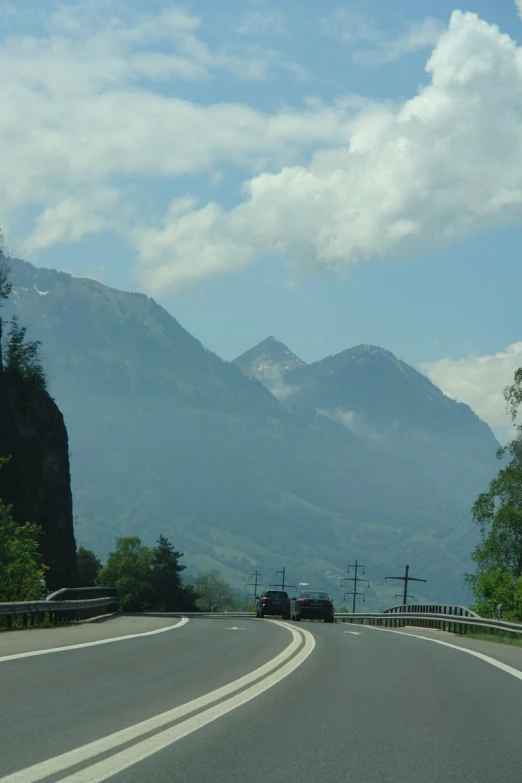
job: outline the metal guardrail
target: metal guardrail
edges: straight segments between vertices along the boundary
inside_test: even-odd
[[[414,627],[434,628],[460,634],[467,633],[469,629],[476,630],[484,630],[488,632],[504,632],[518,634],[522,634],[522,623],[513,623],[495,619],[482,618],[478,616],[462,616],[454,614],[421,613],[413,612],[398,612],[394,613],[384,612],[382,613],[355,614],[351,613],[336,613],[335,617],[337,621],[372,625],[380,627],[403,627],[407,626]]]
[[[79,588],[63,588],[46,596],[46,601],[56,601],[79,600],[114,597],[117,598],[117,589],[110,587],[83,587]]]
[[[439,614],[455,616],[479,618],[479,615],[472,610],[462,605],[446,604],[402,604],[383,611],[387,614],[392,613],[409,613],[432,614]]]
[[[516,634],[522,634],[522,623],[513,623],[496,619],[481,618],[466,607],[451,605],[403,605],[378,613],[335,613],[335,622],[365,624],[385,628],[410,627],[431,628],[463,634],[473,631],[500,632]],[[65,589],[52,594],[44,601],[9,603],[0,603],[0,623],[4,617],[8,628],[12,627],[13,618],[22,618],[24,627],[42,622],[47,615],[51,623],[91,618],[104,613],[110,613],[117,610],[117,597],[115,588],[101,589],[106,593],[110,591],[110,595],[93,598],[86,598],[67,600],[56,600],[66,593],[76,595],[82,591],[98,591],[100,588],[80,588],[78,589]],[[157,613],[167,616],[223,620],[256,619],[255,613],[242,611],[217,613],[187,612]],[[414,611],[422,608],[430,611]],[[451,611],[442,612],[443,608]]]
[[[95,617],[101,614],[117,611],[117,597],[112,595],[103,597],[79,600],[49,601],[37,601],[6,603],[0,603],[0,619],[8,628],[12,628],[13,619],[21,618],[24,627],[41,623],[47,618],[52,624]]]

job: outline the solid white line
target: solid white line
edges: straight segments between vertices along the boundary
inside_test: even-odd
[[[298,631],[288,624],[268,620],[288,630],[292,636],[292,641],[283,651],[270,661],[242,677],[228,684],[180,706],[78,748],[1,778],[0,783],[37,783],[47,777],[64,771],[75,765],[83,763],[103,753],[109,752],[128,742],[140,739],[144,734],[161,728],[199,709],[205,708],[219,700],[228,697],[243,687],[249,686],[260,678],[268,675],[275,669],[294,655],[302,643],[303,636],[309,633],[305,631]]]
[[[297,654],[281,668],[249,688],[179,724],[149,738],[91,766],[60,780],[60,783],[100,783],[151,756],[210,723],[257,697],[284,679],[306,660],[315,647],[315,639],[310,632],[304,630],[300,632],[305,636],[305,644]]]
[[[3,662],[60,652],[73,650],[112,643],[122,641],[159,634],[182,627],[189,622],[189,618],[182,618],[181,621],[173,625],[147,632],[132,634],[101,640],[59,647],[33,651],[0,657],[0,663]]]
[[[522,681],[522,671],[519,670],[480,652],[444,641],[402,631],[398,631],[390,629],[380,628],[368,625],[367,627],[372,630],[387,632],[399,635],[404,635],[410,638],[425,640],[468,654],[481,660],[511,675]]]

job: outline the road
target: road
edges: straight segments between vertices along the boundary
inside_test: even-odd
[[[467,639],[462,650],[449,645],[461,643],[449,634],[399,633],[346,624],[288,623],[254,620],[193,619],[184,624],[169,618],[122,618],[121,622],[94,631],[96,644],[84,647],[89,632],[64,629],[66,644],[77,644],[73,649],[41,653],[47,647],[64,646],[58,629],[50,644],[32,643],[36,654],[23,658],[34,632],[28,632],[8,659],[0,637],[0,691],[4,708],[0,714],[0,783],[97,783],[108,779],[117,783],[332,783],[519,783],[522,778],[522,723],[519,716],[522,693],[522,650]],[[499,659],[498,667],[464,650]],[[110,639],[133,634],[113,643]]]

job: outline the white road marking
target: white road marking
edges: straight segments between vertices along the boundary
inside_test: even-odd
[[[230,627],[225,629],[226,630],[231,630],[235,631],[240,630],[244,630],[243,628],[237,627]]]
[[[315,645],[314,637],[308,631],[300,631],[305,637],[305,644],[297,654],[281,668],[244,691],[168,729],[87,768],[61,779],[60,783],[100,783],[149,757],[159,751],[257,697],[284,679],[306,660],[313,650]]]
[[[344,634],[361,635],[361,633],[356,631],[346,631],[342,633]]]
[[[149,719],[78,748],[1,778],[0,783],[37,783],[52,775],[58,774],[107,752],[113,751],[123,744],[133,741],[138,742],[145,734],[163,727],[200,709],[208,708],[193,717],[83,770],[75,775],[86,775],[83,779],[92,783],[106,778],[146,757],[255,697],[288,675],[304,661],[315,647],[315,639],[308,631],[295,629],[287,624],[275,621],[267,621],[280,625],[291,633],[292,641],[281,653],[267,663],[231,683],[180,706]],[[209,706],[247,686],[251,686],[232,698],[228,698],[208,710]],[[61,780],[73,781],[82,780],[74,775]],[[294,656],[305,638],[305,646]]]
[[[445,646],[473,656],[511,675],[522,681],[522,671],[519,670],[480,652],[437,639],[416,634],[371,626],[366,626],[372,630],[392,633],[418,639],[424,640]]]
[[[180,628],[189,622],[189,618],[182,618],[179,622],[173,625],[147,632],[132,634],[101,640],[65,646],[10,655],[0,657],[0,663],[20,659],[73,650],[112,643],[142,637],[151,636]]]

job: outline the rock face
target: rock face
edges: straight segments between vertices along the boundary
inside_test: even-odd
[[[13,505],[13,515],[16,521],[21,524],[27,521],[38,523],[42,528],[41,550],[43,561],[49,568],[46,577],[48,589],[53,590],[74,585],[76,580],[76,546],[74,534],[69,462],[68,437],[63,417],[55,403],[47,392],[29,385],[21,380],[0,375],[0,455],[12,457],[0,471],[0,498],[6,503]]]

